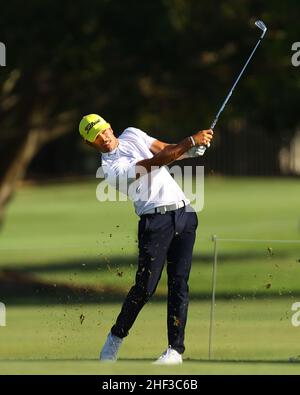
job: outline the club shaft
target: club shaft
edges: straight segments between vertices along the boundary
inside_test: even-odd
[[[255,52],[260,44],[262,40],[262,38],[260,38],[253,50],[251,54],[248,59],[239,75],[233,85],[230,91],[217,114],[212,124],[211,125],[211,129],[214,129],[220,116],[229,100],[235,88],[244,72],[253,56]]]

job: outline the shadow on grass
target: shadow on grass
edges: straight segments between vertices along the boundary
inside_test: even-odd
[[[23,305],[50,304],[105,303],[117,302],[123,299],[128,289],[123,289],[119,287],[103,286],[87,286],[77,285],[73,283],[55,283],[44,280],[30,273],[26,273],[21,271],[4,270],[0,272],[0,280],[1,300],[6,303]]]
[[[128,268],[135,270],[137,263],[137,256],[117,256],[94,258],[96,257],[84,258],[73,258],[62,262],[54,261],[50,261],[46,263],[36,264],[23,264],[19,262],[11,263],[8,265],[1,263],[0,270],[9,270],[13,267],[18,271],[38,274],[40,273],[67,272],[91,272],[106,272],[112,268]],[[218,261],[220,264],[233,263],[250,263],[265,262],[272,263],[272,258],[289,259],[293,264],[298,256],[293,253],[283,252],[272,255],[267,252],[263,252],[247,251],[249,252],[227,253],[219,253],[218,257]],[[213,265],[213,255],[209,254],[193,254],[193,266],[200,265]]]
[[[121,303],[129,290],[129,287],[109,286],[105,285],[95,286],[88,285],[84,286],[71,283],[55,283],[44,280],[30,273],[25,273],[21,271],[3,270],[0,274],[0,279],[1,301],[7,304],[24,305],[55,304],[94,304]],[[300,291],[281,293],[269,290],[268,291],[250,292],[241,292],[237,294],[236,292],[221,292],[216,294],[217,300],[227,300],[236,301],[249,299],[250,300],[277,298],[287,297],[291,298],[300,297]],[[210,292],[195,292],[190,295],[191,301],[209,301],[211,297]],[[150,302],[166,302],[166,291],[156,292]]]
[[[52,304],[89,304],[122,303],[131,285],[121,286],[117,283],[114,287],[106,284],[93,285],[89,284],[83,285],[74,281],[59,281],[47,279],[47,274],[64,274],[64,280],[67,274],[80,276],[85,274],[96,275],[109,272],[112,279],[130,269],[133,279],[136,268],[137,256],[113,256],[109,258],[104,257],[98,258],[85,258],[66,260],[62,262],[51,261],[39,264],[9,265],[1,265],[0,276],[0,293],[1,301],[12,304],[23,305]],[[267,298],[292,297],[300,297],[300,289],[292,292],[281,292],[270,289],[266,290],[242,292],[233,291],[229,292],[217,292],[217,300],[236,300],[248,298],[252,300]],[[219,264],[233,263],[250,264],[260,262],[272,263],[273,255],[272,256],[262,249],[258,252],[254,251],[219,254]],[[212,265],[213,258],[211,255],[195,254],[193,266],[198,268],[202,265]],[[197,300],[210,301],[211,293],[207,291],[193,291],[190,296],[191,300]],[[166,291],[157,291],[150,302],[157,302],[166,301]],[[294,258],[286,252],[282,252],[275,257],[290,257],[292,263]]]

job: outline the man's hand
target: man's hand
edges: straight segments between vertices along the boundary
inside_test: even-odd
[[[208,146],[213,138],[213,130],[209,129],[210,130],[204,130],[200,131],[192,136],[195,142],[196,146],[199,146],[204,145]]]

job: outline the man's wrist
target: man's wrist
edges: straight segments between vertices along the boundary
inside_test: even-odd
[[[179,155],[176,160],[178,160],[178,158],[183,159],[184,159],[185,154],[192,148],[194,147],[192,140],[191,141],[190,137],[187,137],[179,143],[177,147],[178,147],[180,151],[179,153],[178,151]]]
[[[194,147],[194,142],[195,142],[193,138],[192,139],[190,135],[189,137],[185,138],[183,141],[185,149],[185,153],[186,152],[190,149]]]
[[[191,140],[192,147],[195,147],[196,145],[195,141],[193,137],[194,136],[189,136],[190,142]]]

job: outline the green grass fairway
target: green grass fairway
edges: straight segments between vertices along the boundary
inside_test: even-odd
[[[210,306],[208,302],[191,302],[189,322],[187,328],[187,336],[184,366],[160,368],[151,364],[166,346],[165,305],[161,303],[151,303],[143,310],[130,336],[126,339],[120,354],[120,361],[115,364],[103,364],[97,360],[99,351],[113,318],[118,311],[117,304],[103,306],[87,305],[81,307],[76,305],[62,306],[9,307],[8,326],[1,329],[1,351],[0,370],[2,374],[20,373],[61,374],[189,374],[251,374],[275,373],[300,374],[300,357],[298,353],[299,336],[286,320],[277,325],[278,311],[286,309],[286,301],[281,301],[279,305],[269,304],[267,314],[263,314],[265,307],[263,303],[250,302],[244,306],[245,302],[240,302],[234,312],[229,302],[218,303],[214,347],[214,361],[208,361],[208,319]],[[80,323],[81,313],[86,318]],[[153,337],[153,333],[160,333],[160,336]],[[228,320],[235,315],[235,320]]]
[[[168,367],[158,367],[152,366],[150,361],[141,360],[137,361],[127,361],[121,360],[113,365],[104,365],[99,363],[99,361],[85,360],[58,360],[46,361],[10,361],[0,362],[0,366],[1,374],[5,375],[18,374],[28,374],[77,375],[150,375],[251,375],[300,375],[300,364],[296,363],[283,363],[277,362],[273,363],[259,362],[241,362],[231,361],[217,362],[195,361],[186,361],[182,366]]]
[[[134,281],[137,249],[136,234],[138,220],[130,203],[98,203],[95,197],[97,180],[73,184],[27,187],[20,189],[9,207],[0,239],[0,301],[7,305],[7,327],[0,327],[0,374],[279,374],[300,374],[300,327],[292,327],[292,304],[300,301],[300,244],[254,243],[219,242],[218,250],[217,292],[213,344],[213,361],[208,361],[208,344],[213,252],[212,234],[222,238],[288,239],[299,240],[300,228],[299,202],[300,184],[296,179],[247,179],[209,178],[205,184],[205,210],[199,214],[199,224],[190,283],[191,301],[187,328],[185,361],[182,367],[163,368],[150,365],[167,346],[166,329],[166,279],[165,272],[154,298],[142,311],[120,353],[120,361],[113,365],[99,364],[98,359],[100,348],[120,309],[123,298]]]

